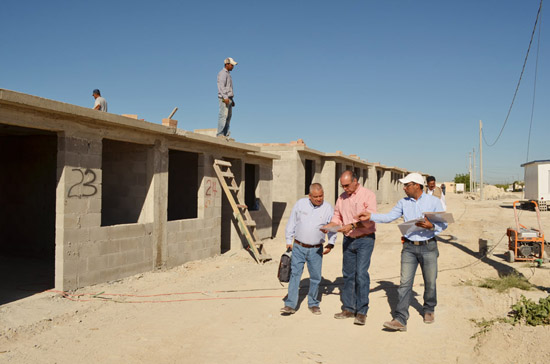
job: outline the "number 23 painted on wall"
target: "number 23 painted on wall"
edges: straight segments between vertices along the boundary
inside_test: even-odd
[[[76,183],[69,188],[68,195],[69,198],[74,197],[79,197],[77,198],[85,197],[89,197],[94,196],[97,192],[97,187],[92,184],[96,179],[96,174],[90,168],[83,170],[75,168],[71,170],[74,171],[79,172],[81,176],[80,181]],[[83,186],[80,194],[72,192],[74,188],[81,185]]]

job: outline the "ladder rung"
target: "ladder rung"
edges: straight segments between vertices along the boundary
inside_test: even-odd
[[[224,166],[231,167],[231,163],[226,161],[221,160],[217,160],[216,158],[215,163],[216,164],[222,166]]]
[[[268,261],[272,259],[270,255],[268,254],[260,254],[259,256],[259,260],[262,261]]]
[[[221,172],[221,175],[225,177],[232,178],[234,178],[234,175],[229,171],[225,171],[227,172]]]
[[[247,205],[239,204],[237,204],[237,207],[241,209],[246,209],[248,208]]]
[[[254,227],[256,226],[256,222],[253,220],[246,220],[245,223],[248,226],[254,226]]]
[[[239,191],[239,187],[229,186],[228,185],[228,189],[232,191]]]

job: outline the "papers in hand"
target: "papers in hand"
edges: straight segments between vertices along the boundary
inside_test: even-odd
[[[424,228],[414,225],[418,222],[421,222],[425,220],[422,218],[418,219],[410,220],[406,222],[399,224],[398,226],[402,235],[404,236],[408,236],[414,232],[422,230],[426,230]]]
[[[441,212],[425,212],[424,215],[429,221],[433,223],[436,222],[440,222],[453,223],[454,221],[452,214],[453,213]]]
[[[453,223],[454,221],[452,213],[440,212],[425,212],[424,215],[429,221],[433,223],[436,222],[440,222]],[[413,233],[417,231],[424,230],[424,228],[414,225],[418,222],[424,221],[424,217],[419,219],[410,220],[404,223],[398,225],[399,228],[402,235],[408,235]]]
[[[338,232],[341,228],[342,230],[342,226],[339,225],[335,226],[329,227],[325,229],[322,230],[326,230],[328,232]]]

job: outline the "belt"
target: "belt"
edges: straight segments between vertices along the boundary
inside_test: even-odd
[[[364,234],[359,236],[351,237],[348,236],[348,238],[355,239],[357,239],[365,237],[372,237],[374,240],[375,236],[375,233],[370,233],[368,234]]]
[[[314,245],[305,244],[295,239],[294,238],[294,243],[295,243],[305,248],[318,248],[323,246],[323,244],[322,243]]]
[[[419,241],[414,241],[407,239],[409,238],[403,237],[402,236],[402,241],[403,243],[406,242],[417,246],[422,245],[424,245],[432,241],[436,242],[436,240],[435,238],[431,238],[427,240]]]

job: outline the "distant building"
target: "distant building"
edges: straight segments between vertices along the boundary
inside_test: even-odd
[[[524,195],[525,199],[541,201],[545,202],[550,199],[550,160],[538,160],[525,163],[521,165],[524,169],[524,176],[525,186]]]

